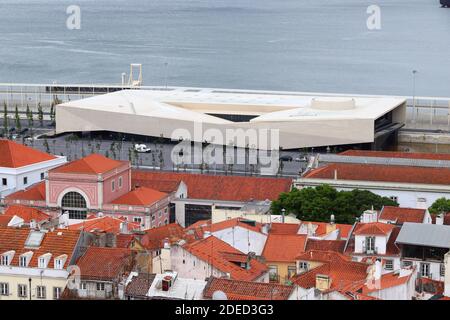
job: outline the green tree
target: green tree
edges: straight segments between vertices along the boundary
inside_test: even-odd
[[[38,117],[40,124],[41,127],[43,127],[43,109],[40,102],[38,104]]]
[[[18,132],[22,131],[21,130],[21,125],[20,118],[18,110],[18,106],[16,104],[15,109],[15,125]]]
[[[356,189],[351,191],[339,191],[328,185],[322,185],[315,188],[308,187],[300,190],[294,189],[287,193],[280,194],[279,199],[272,202],[271,209],[274,214],[280,214],[283,208],[289,213],[295,214],[299,219],[309,221],[329,221],[331,214],[334,214],[337,223],[353,223],[356,217],[359,217],[365,210],[373,208],[379,211],[384,205],[397,206],[399,205],[389,198],[379,196],[369,191]]]
[[[450,212],[450,199],[447,199],[443,197],[438,199],[437,199],[428,209],[431,214],[437,215],[437,214]]]
[[[3,120],[4,132],[6,137],[9,137],[8,122],[8,112],[7,105],[8,104],[4,103],[4,111]]]

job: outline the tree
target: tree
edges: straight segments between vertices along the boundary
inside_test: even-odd
[[[435,215],[437,214],[450,212],[450,199],[447,199],[443,197],[438,199],[437,199],[428,210],[429,210],[430,213]]]
[[[322,185],[315,188],[308,187],[300,190],[296,188],[289,192],[280,194],[279,199],[272,202],[271,209],[274,214],[281,214],[281,210],[285,209],[287,213],[295,214],[300,220],[313,221],[329,221],[331,214],[334,214],[336,223],[353,223],[356,217],[359,217],[363,211],[373,208],[379,211],[384,205],[397,206],[399,205],[389,198],[379,196],[369,191],[356,189],[351,191],[338,191],[334,188],[328,185]]]
[[[8,114],[7,105],[8,104],[4,103],[4,111],[3,120],[4,132],[6,137],[9,137],[8,122]]]
[[[18,106],[16,104],[15,109],[15,123],[17,131],[20,132],[21,130],[21,125],[20,118],[18,110]]]
[[[43,109],[40,102],[38,104],[38,117],[40,124],[41,127],[43,127]]]

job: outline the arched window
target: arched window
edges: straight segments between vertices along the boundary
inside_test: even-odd
[[[63,196],[61,206],[63,212],[69,212],[69,219],[86,219],[87,215],[87,206],[86,201],[80,193],[76,192],[68,192]]]

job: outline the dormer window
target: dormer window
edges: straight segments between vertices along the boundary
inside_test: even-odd
[[[11,250],[4,253],[0,256],[0,265],[5,266],[9,266],[14,256],[15,252],[16,251]]]
[[[19,266],[22,267],[28,267],[30,261],[33,254],[32,250],[23,254],[19,257]]]
[[[64,254],[59,256],[54,259],[54,269],[58,269],[60,270],[64,268],[64,265],[67,259],[67,255]]]
[[[41,255],[38,259],[38,268],[47,268],[49,262],[51,257],[51,254],[49,253],[45,253],[47,254]]]

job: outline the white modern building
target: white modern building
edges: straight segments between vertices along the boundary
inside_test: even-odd
[[[285,149],[367,143],[383,143],[386,137],[400,128],[405,123],[406,101],[400,98],[386,97],[351,96],[332,96],[324,94],[314,94],[290,92],[275,92],[189,88],[154,88],[154,90],[125,90],[60,104],[56,109],[56,133],[105,131],[201,142],[205,141],[220,145],[249,146],[264,150],[279,149],[275,144],[279,138],[279,146]],[[279,137],[275,137],[262,130],[273,130]]]
[[[54,168],[63,164],[67,161],[65,156],[55,156],[17,143],[10,140],[0,139],[0,199],[8,195],[17,191],[25,189],[30,186],[45,179],[46,172],[50,169]]]

